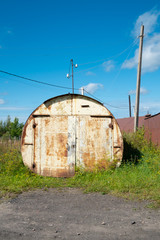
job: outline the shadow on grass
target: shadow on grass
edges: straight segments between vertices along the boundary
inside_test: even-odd
[[[142,156],[142,153],[130,143],[126,141],[125,137],[123,140],[124,140],[124,148],[123,157],[122,164],[125,163],[123,164],[127,163],[138,164],[138,163]]]

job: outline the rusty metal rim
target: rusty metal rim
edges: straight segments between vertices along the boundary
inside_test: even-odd
[[[69,97],[69,95],[73,97],[75,96],[76,98],[76,96],[89,99],[92,100],[93,100],[98,103],[102,105],[103,106],[104,106],[103,103],[95,99],[85,95],[78,94],[74,94],[68,93],[70,94],[65,94],[59,95],[55,97],[49,99],[43,102],[44,104],[49,101],[52,100],[53,100],[60,97],[60,98],[68,95]]]

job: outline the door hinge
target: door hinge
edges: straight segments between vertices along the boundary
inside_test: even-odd
[[[110,123],[109,125],[109,129],[110,127],[113,131],[113,127],[114,128],[112,123]]]

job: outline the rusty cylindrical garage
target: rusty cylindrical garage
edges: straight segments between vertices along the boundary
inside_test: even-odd
[[[32,112],[25,125],[22,133],[21,150],[24,163],[27,166],[34,172],[44,176],[63,177],[69,177],[75,175],[75,166],[82,167],[91,170],[97,166],[102,167],[106,167],[113,163],[119,166],[122,159],[123,149],[123,139],[118,125],[115,119],[109,110],[96,100],[87,96],[76,94],[66,94],[49,99],[39,106],[36,110]]]

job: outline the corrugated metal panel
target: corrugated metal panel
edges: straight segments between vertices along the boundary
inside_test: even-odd
[[[116,159],[116,164],[119,165],[122,158],[123,148],[123,142],[120,130],[112,114],[101,104],[95,100],[81,95],[64,95],[49,100],[36,109],[29,118],[24,127],[22,138],[22,154],[24,163],[35,172],[44,176],[65,177],[73,176],[75,172],[75,166],[82,166],[88,169],[92,169],[99,163],[101,167],[105,167],[111,163]]]
[[[120,127],[121,131],[129,132],[133,132],[134,130],[134,117],[128,117],[130,118],[125,118],[117,119],[117,121]],[[144,125],[145,116],[141,116],[140,118],[139,116],[139,127],[140,127]]]
[[[159,145],[160,145],[160,113],[157,114],[152,116],[150,115],[143,116],[139,117],[139,127],[140,127],[144,126],[146,131],[145,133],[145,137],[149,140],[151,140],[154,144]],[[117,121],[120,127],[121,131],[129,132],[133,132],[134,120],[134,119],[132,116],[131,118],[127,118],[117,119]]]
[[[154,144],[159,145],[160,145],[160,113],[157,114],[152,116],[146,119],[145,118],[144,124],[146,131],[146,136],[149,140],[151,139]]]

